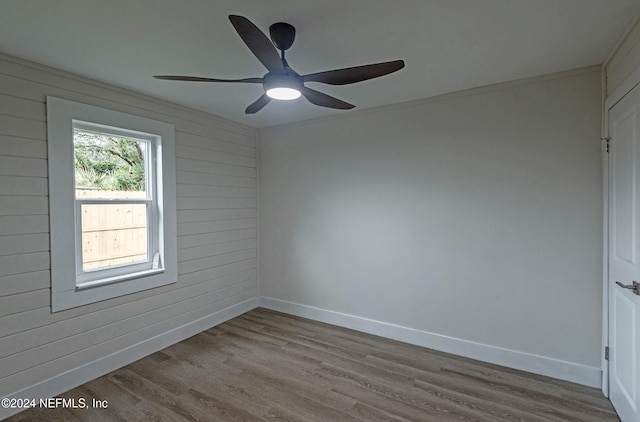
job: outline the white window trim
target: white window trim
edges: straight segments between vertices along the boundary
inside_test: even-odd
[[[47,111],[50,221],[52,313],[71,308],[177,282],[177,250],[175,156],[175,130],[173,125],[137,116],[47,96]],[[123,128],[129,135],[133,132],[160,137],[157,147],[157,200],[161,205],[158,217],[160,228],[158,232],[159,260],[160,264],[148,270],[78,284],[76,276],[77,260],[76,252],[75,187],[73,157],[73,120],[100,125],[110,128]]]

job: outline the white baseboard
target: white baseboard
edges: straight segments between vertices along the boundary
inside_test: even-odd
[[[53,377],[34,385],[8,395],[9,398],[48,398],[53,397],[124,366],[167,347],[256,308],[258,304],[258,298],[252,298],[164,333],[111,354],[82,366]],[[0,407],[0,421],[24,409],[7,409]]]
[[[596,388],[601,388],[602,378],[602,372],[600,368],[587,366],[551,358],[464,340],[405,327],[351,315],[267,297],[260,297],[259,305],[265,308],[322,322],[416,345],[469,358],[567,381]]]

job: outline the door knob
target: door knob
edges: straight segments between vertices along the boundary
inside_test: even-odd
[[[640,283],[636,281],[632,281],[632,284],[628,285],[626,285],[618,281],[615,281],[617,285],[623,288],[632,290],[634,294],[639,295],[640,295]]]

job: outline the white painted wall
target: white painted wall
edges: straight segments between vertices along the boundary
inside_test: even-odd
[[[495,86],[413,103],[349,114],[343,116],[259,130],[260,296],[372,320],[584,366],[598,376],[600,364],[602,293],[602,224],[600,71],[596,67],[573,72]]]
[[[607,97],[612,94],[618,89],[628,92],[633,85],[628,86],[629,83],[634,84],[638,82],[636,76],[634,79],[634,72],[637,73],[637,69],[640,68],[640,18],[638,18],[623,37],[607,59],[603,65],[605,80],[606,93]]]
[[[257,200],[255,130],[226,120],[5,55],[0,55],[0,398],[22,391],[17,397],[58,394],[73,386],[197,332],[256,304],[257,285],[256,234]],[[48,95],[138,115],[175,124],[176,132],[178,246],[178,283],[51,314],[50,306],[48,189],[45,99]],[[12,410],[0,409],[0,420]],[[50,245],[55,248],[69,245]]]

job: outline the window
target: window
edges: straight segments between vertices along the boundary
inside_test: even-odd
[[[51,97],[47,97],[52,288],[52,311],[57,311],[176,282],[177,278],[174,129],[172,125],[140,117]]]

